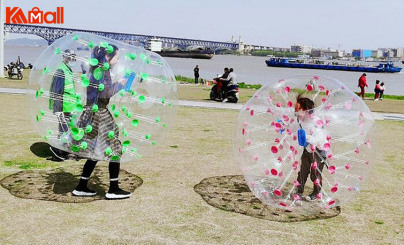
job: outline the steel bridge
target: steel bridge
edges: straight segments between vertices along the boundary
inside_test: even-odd
[[[49,45],[59,38],[74,32],[85,32],[94,34],[129,43],[140,45],[145,47],[150,39],[157,38],[161,40],[164,46],[178,46],[183,48],[194,45],[198,46],[202,46],[216,50],[222,50],[227,49],[234,50],[238,50],[239,46],[239,43],[224,42],[190,39],[169,37],[122,33],[118,33],[97,31],[77,29],[64,28],[44,26],[17,24],[6,24],[5,22],[4,27],[5,31],[10,33],[27,34],[32,34],[43,38],[48,41]]]

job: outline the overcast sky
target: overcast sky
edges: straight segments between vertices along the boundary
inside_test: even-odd
[[[404,47],[404,33],[402,24],[404,17],[404,0],[62,0],[5,0],[5,5],[9,7],[21,7],[25,14],[34,7],[38,7],[44,11],[56,11],[56,7],[64,7],[65,22],[60,27],[164,36],[220,41],[229,41],[233,35],[238,38],[241,34],[243,43],[279,47],[289,47],[294,44],[313,46],[313,47],[351,50],[355,48],[372,49],[383,47]]]

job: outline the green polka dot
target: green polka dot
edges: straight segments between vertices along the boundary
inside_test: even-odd
[[[113,139],[115,135],[114,131],[109,131],[108,136],[110,139]]]
[[[139,58],[143,60],[144,62],[147,58],[147,56],[143,53],[142,52],[139,56]]]
[[[117,155],[115,155],[111,157],[111,160],[114,161],[119,161],[120,157]]]
[[[161,80],[162,83],[165,83],[166,82],[166,78],[164,77],[162,77]]]
[[[44,116],[45,112],[44,110],[40,110],[40,115],[43,116]]]
[[[112,112],[113,111],[116,109],[116,105],[114,104],[112,104],[110,108],[111,108]]]
[[[99,62],[98,59],[94,58],[90,58],[89,60],[89,64],[92,66],[94,66],[98,65]]]
[[[129,146],[131,142],[129,140],[125,140],[123,143],[123,146],[127,147],[128,146]]]
[[[155,141],[152,141],[152,144],[153,146],[157,144],[156,143]]]
[[[80,38],[79,37],[78,35],[74,35],[72,39],[75,41],[76,41]]]
[[[88,133],[92,132],[93,128],[91,125],[87,125],[85,129],[85,132]]]
[[[124,113],[127,109],[126,106],[122,106],[121,109]]]
[[[122,98],[125,94],[125,90],[123,89],[122,88],[119,92],[119,93]]]
[[[101,91],[103,91],[105,87],[105,85],[103,84],[99,84],[98,86],[98,90]]]
[[[88,47],[93,48],[94,47],[94,43],[93,42],[89,42],[88,45]]]
[[[143,80],[147,80],[148,78],[148,74],[147,73],[143,73],[142,72],[141,77]]]
[[[151,138],[151,134],[146,134],[145,137],[145,139],[150,139]]]
[[[78,146],[74,145],[73,146],[72,144],[71,149],[73,152],[78,152],[80,149]]]
[[[105,154],[109,156],[110,155],[112,154],[112,150],[111,147],[108,147],[107,149],[106,147]]]
[[[139,101],[140,103],[144,103],[146,99],[145,96],[141,95],[140,97],[139,95]]]
[[[123,129],[122,132],[123,136],[126,137],[127,137],[128,133],[129,132],[125,129]]]
[[[129,119],[130,118],[132,117],[132,113],[128,111],[127,110],[126,115]]]
[[[118,118],[119,114],[119,111],[115,111],[114,113],[114,117],[117,118]]]
[[[114,50],[113,46],[109,45],[105,48],[107,49],[107,53],[109,53],[109,54],[113,52]]]
[[[160,117],[158,117],[155,119],[156,123],[157,123],[161,121]]]
[[[98,105],[95,104],[92,106],[92,110],[95,114],[97,112],[99,108],[98,109]]]
[[[110,67],[109,63],[104,63],[103,68],[103,70],[107,71]]]
[[[165,123],[163,123],[162,126],[165,127],[168,125]]]
[[[61,54],[61,52],[60,48],[56,48],[55,50],[55,54]]]
[[[48,130],[47,133],[50,135],[52,135],[52,130]]]
[[[137,148],[133,148],[130,150],[134,153],[138,152],[137,151]]]
[[[49,140],[49,136],[44,136],[45,141],[46,140]]]
[[[82,128],[78,128],[74,127],[72,129],[72,133],[73,137],[76,141],[80,141],[84,136],[84,130]]]
[[[103,76],[104,72],[99,66],[98,68],[97,68],[93,71],[93,75],[96,80],[101,80]]]
[[[38,123],[41,119],[42,118],[38,115],[36,115],[36,120]]]
[[[134,91],[130,90],[130,94],[133,96],[136,96],[138,94]]]
[[[166,100],[163,96],[161,99],[162,104],[163,103],[164,104]]]
[[[81,78],[82,82],[82,86],[84,87],[88,87],[90,82],[88,78],[84,75],[83,74]]]
[[[87,149],[88,145],[87,142],[82,142],[80,145],[83,150]]]
[[[139,123],[140,122],[136,119],[132,120],[132,125],[133,127],[137,127]]]
[[[125,148],[123,148],[122,151],[122,153],[125,153],[127,149]]]
[[[50,69],[46,67],[44,67],[42,71],[42,74],[46,74],[50,72]]]
[[[107,48],[109,44],[108,42],[101,42],[100,45],[100,47]]]
[[[81,100],[81,93],[77,93],[75,94],[76,100]]]
[[[77,103],[75,109],[80,112],[83,111],[83,105],[81,103]]]
[[[136,58],[136,54],[134,53],[128,53],[124,56],[127,58],[131,60],[135,60]]]
[[[151,59],[148,58],[146,61],[147,64],[151,63]]]

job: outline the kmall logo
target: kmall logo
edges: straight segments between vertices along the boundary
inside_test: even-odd
[[[28,11],[28,19],[23,12],[21,8],[17,7],[6,7],[6,23],[11,24],[44,24],[42,23],[51,24],[64,24],[64,7],[57,7],[57,10],[54,12],[49,11],[44,13],[37,7],[33,7],[31,11]]]

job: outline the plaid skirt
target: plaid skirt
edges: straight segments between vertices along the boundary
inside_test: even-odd
[[[119,139],[119,129],[116,125],[115,121],[112,115],[107,108],[99,108],[98,112],[93,112],[92,107],[90,106],[85,106],[83,112],[79,118],[77,123],[77,127],[85,130],[88,125],[91,125],[92,129],[91,132],[87,132],[84,136],[80,141],[76,141],[78,146],[82,146],[82,141],[87,143],[87,148],[80,151],[90,159],[112,161],[118,162],[122,154],[122,145]],[[112,136],[112,132],[114,133]]]

